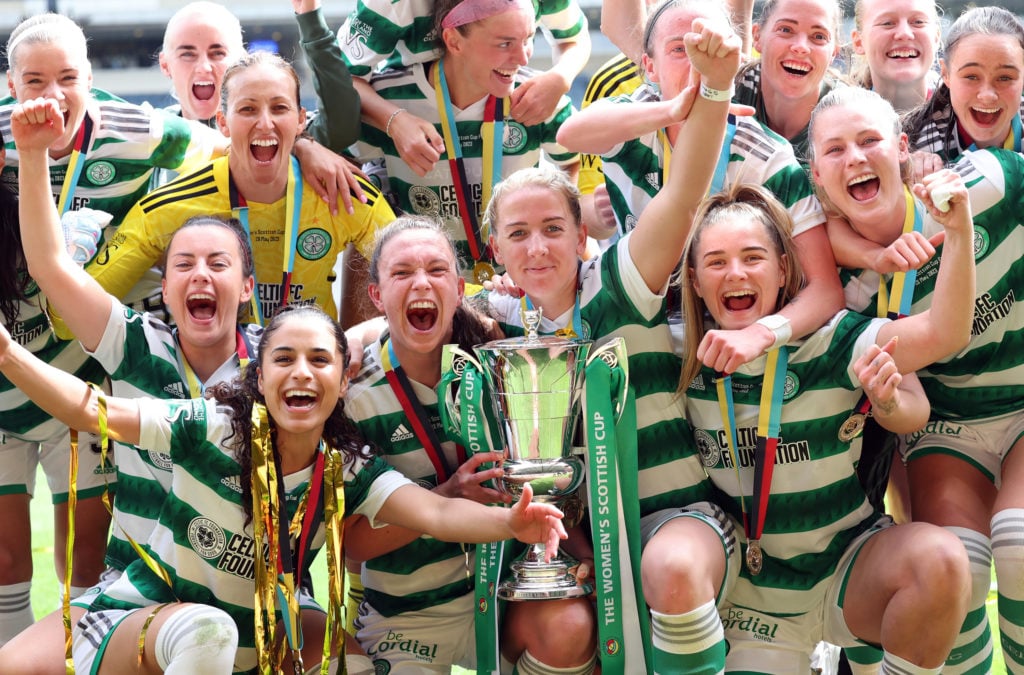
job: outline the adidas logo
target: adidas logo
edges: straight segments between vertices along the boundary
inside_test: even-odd
[[[394,443],[410,439],[414,436],[411,431],[402,423],[396,429],[392,435],[390,441]]]
[[[225,486],[237,493],[242,494],[243,490],[238,476],[229,476],[221,479],[220,483]]]
[[[181,399],[185,398],[184,388],[181,382],[175,382],[164,386],[163,390],[174,397]]]

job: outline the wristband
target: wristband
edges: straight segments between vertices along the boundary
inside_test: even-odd
[[[735,91],[734,87],[732,86],[724,90],[714,89],[708,86],[701,80],[699,92],[702,98],[712,101],[719,102],[731,101]]]
[[[789,320],[783,316],[778,314],[772,314],[758,319],[755,323],[762,325],[769,329],[774,334],[774,341],[765,351],[766,353],[770,351],[778,348],[788,343],[792,337],[792,329]]]
[[[390,128],[393,122],[397,116],[401,113],[406,112],[406,109],[402,108],[398,108],[390,115],[387,121],[385,128],[385,132],[387,137],[391,138]]]

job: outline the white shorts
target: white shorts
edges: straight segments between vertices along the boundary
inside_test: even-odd
[[[118,579],[123,575],[123,571],[108,566],[101,574],[97,583],[88,589],[80,596],[72,600],[70,604],[75,607],[84,609],[88,611],[96,598]]]
[[[987,476],[997,488],[1001,486],[1001,465],[1014,445],[1024,434],[1024,412],[1016,412],[1001,416],[967,423],[942,420],[931,420],[923,431],[900,436],[899,450],[907,464],[918,457],[930,454],[946,454],[957,458],[975,467]]]
[[[88,611],[74,627],[72,635],[72,655],[76,673],[93,675],[97,672],[110,638],[119,623],[135,612],[152,612],[161,605],[152,605],[136,609]],[[108,568],[101,577],[100,583],[89,589],[86,594],[88,598],[84,600],[85,596],[74,601],[75,606],[88,608],[98,595],[121,576],[121,572]],[[317,611],[324,613],[322,608],[306,591],[299,589],[298,594],[299,606],[305,611]]]
[[[34,494],[37,467],[42,464],[54,504],[66,503],[68,498],[70,470],[70,432],[66,429],[62,434],[43,442],[27,441],[4,435],[0,444],[0,494]],[[84,499],[100,495],[108,484],[112,487],[116,484],[116,470],[113,464],[113,453],[108,454],[108,467],[100,468],[99,439],[96,435],[80,432],[79,436],[78,489],[78,499]]]
[[[853,564],[863,546],[872,536],[894,524],[887,515],[880,519],[868,530],[852,541],[841,558],[834,573],[824,589],[820,612],[810,612],[798,615],[776,615],[745,607],[732,606],[728,601],[719,609],[729,647],[726,663],[726,672],[737,671],[768,674],[810,672],[810,660],[817,643],[821,641],[844,647],[863,646],[867,644],[854,636],[847,626],[843,612],[846,587]]]
[[[473,593],[468,593],[447,603],[420,611],[403,613],[388,617],[382,616],[365,601],[360,603],[358,616],[355,621],[356,639],[377,667],[377,672],[386,672],[391,674],[436,672],[449,673],[453,664],[474,671],[476,667],[474,619],[476,613]]]
[[[711,502],[700,502],[686,507],[664,509],[653,512],[641,518],[641,551],[663,525],[677,518],[694,518],[705,523],[715,531],[721,542],[726,563],[726,567],[723,582],[716,595],[716,604],[720,607],[738,579],[741,564],[740,557],[740,549],[736,541],[736,531],[734,521],[717,505]]]

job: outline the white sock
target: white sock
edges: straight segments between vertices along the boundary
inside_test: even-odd
[[[582,665],[573,667],[561,668],[550,666],[541,662],[532,655],[528,650],[524,650],[517,662],[514,670],[520,675],[588,675],[593,672],[596,665],[596,652],[588,662]]]
[[[991,519],[992,549],[998,586],[999,625],[1004,655],[1008,672],[1015,673],[1024,669],[1024,660],[1021,656],[1021,647],[1024,643],[1024,508],[999,510]]]
[[[232,671],[238,644],[238,632],[235,623],[225,611],[206,605],[192,604],[178,610],[162,625],[156,637],[155,650],[158,664],[164,671],[165,675],[221,675]]]
[[[985,604],[991,584],[992,552],[991,542],[988,537],[978,532],[967,528],[947,526],[946,529],[958,536],[964,545],[968,555],[972,586],[967,617],[955,641],[944,671],[945,675],[961,675],[985,669],[992,659],[993,645]]]
[[[884,652],[883,658],[881,666],[880,675],[937,675],[942,672],[942,666],[931,668],[927,668],[913,664],[899,657],[888,652]]]
[[[31,581],[8,585],[0,585],[0,647],[33,623],[35,619],[31,607]]]

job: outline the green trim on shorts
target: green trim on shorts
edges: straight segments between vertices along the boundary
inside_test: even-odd
[[[142,609],[147,609],[144,607],[129,611],[114,623],[109,631],[105,635],[99,646],[96,650],[96,654],[93,660],[89,675],[97,675],[105,655],[105,651],[114,633],[122,622],[126,619]]]
[[[930,446],[916,451],[912,451],[910,455],[905,461],[907,465],[914,461],[918,458],[930,455],[943,454],[961,460],[977,469],[980,472],[994,485],[995,483],[995,476],[976,461],[973,459],[955,450],[938,446]]]
[[[1024,438],[1024,431],[1022,431],[1014,440],[1010,445],[1010,447],[1002,458],[1000,464],[1001,468],[1003,464],[1010,455],[1013,449],[1013,446],[1023,438]]]
[[[0,496],[14,495],[19,494],[30,494],[26,484],[16,484],[14,485],[0,486]]]
[[[105,490],[110,489],[110,498],[113,499],[115,493],[116,483],[108,485],[98,486],[78,491],[77,496],[78,500],[88,499],[101,496]],[[67,503],[69,496],[69,492],[64,492],[60,493],[52,493],[51,497],[51,501],[54,505]]]

